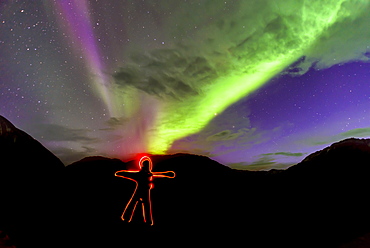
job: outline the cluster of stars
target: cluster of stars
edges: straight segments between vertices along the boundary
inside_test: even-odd
[[[27,127],[28,122],[51,123],[75,130],[87,130],[99,132],[113,128],[104,126],[111,117],[107,101],[96,91],[97,78],[105,75],[106,79],[102,84],[110,84],[112,74],[132,61],[132,54],[140,54],[157,49],[169,49],[192,42],[197,43],[199,37],[206,38],[213,35],[206,27],[218,18],[213,14],[203,18],[178,10],[182,6],[192,6],[193,10],[206,13],[208,1],[169,1],[165,4],[155,1],[104,1],[70,0],[36,1],[16,0],[2,3],[0,11],[0,101],[0,114],[12,120],[17,119]],[[344,132],[351,129],[367,127],[369,122],[367,108],[370,97],[370,88],[367,84],[369,77],[369,65],[365,63],[354,63],[334,66],[326,70],[317,70],[311,69],[304,75],[295,77],[283,75],[276,78],[233,108],[238,113],[241,124],[260,130],[261,143],[269,139],[278,144],[277,140],[314,130],[329,130],[333,132]],[[237,1],[217,1],[218,8],[226,13],[233,13],[238,5]],[[122,145],[115,141],[123,137],[114,133],[106,143],[112,144],[111,150],[119,151]],[[246,127],[233,120],[226,126],[234,132]],[[225,113],[208,112],[218,120],[228,119],[229,113],[227,109]],[[232,24],[237,25],[239,30],[250,32],[248,23],[241,22]],[[67,148],[81,151],[81,146],[74,143]],[[75,18],[89,21],[84,24],[71,21]],[[249,112],[239,110],[243,104],[249,106]],[[79,4],[87,6],[83,11],[75,9]],[[83,144],[85,151],[95,151],[90,146]],[[87,28],[78,29],[87,23]],[[268,133],[271,137],[262,139]],[[49,137],[43,133],[42,138]]]

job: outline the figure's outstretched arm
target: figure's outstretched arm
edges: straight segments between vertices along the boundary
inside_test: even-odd
[[[174,178],[175,176],[175,172],[173,171],[166,171],[164,172],[152,172],[154,178],[155,177],[161,177]]]
[[[120,170],[120,171],[115,172],[115,176],[131,180],[136,181],[132,178],[132,174],[134,173],[137,173],[137,171],[124,170]]]

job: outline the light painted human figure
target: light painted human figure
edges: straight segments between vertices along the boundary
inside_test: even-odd
[[[135,210],[138,204],[141,204],[144,220],[148,225],[153,225],[152,209],[150,191],[153,187],[153,178],[159,178],[161,177],[174,178],[176,174],[172,171],[158,172],[152,172],[152,160],[147,156],[145,156],[140,159],[139,163],[140,171],[135,171],[121,170],[116,172],[114,176],[125,178],[133,181],[136,183],[136,187],[132,196],[125,208],[121,217],[122,220],[129,222],[132,220]]]

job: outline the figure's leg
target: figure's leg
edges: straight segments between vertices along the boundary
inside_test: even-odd
[[[143,209],[144,221],[149,225],[153,225],[152,210],[150,194],[150,188],[143,198],[142,205]]]
[[[135,211],[135,209],[139,200],[137,196],[136,191],[135,191],[129,202],[127,204],[122,214],[121,219],[124,221],[130,222],[132,219],[133,215]]]

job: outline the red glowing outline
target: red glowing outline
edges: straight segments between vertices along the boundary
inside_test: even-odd
[[[134,204],[133,208],[130,214],[127,222],[131,222],[132,219],[137,206],[138,202],[141,202],[143,218],[145,223],[149,222],[150,226],[154,224],[152,214],[152,208],[150,191],[153,187],[153,178],[165,178],[163,177],[171,178],[175,178],[175,172],[171,171],[157,172],[152,172],[152,162],[149,156],[143,156],[139,161],[139,166],[140,170],[135,171],[131,170],[122,170],[115,172],[115,176],[123,178],[128,179],[135,182],[136,186],[134,191],[121,216],[121,220],[125,221],[125,215],[129,207],[132,207],[132,204]],[[121,172],[128,173],[142,173],[143,169],[141,164],[145,161],[149,161],[149,167],[147,173],[149,185],[148,189],[147,194],[143,194],[143,188],[140,192],[142,196],[138,196],[136,195],[139,184],[138,181],[130,177],[120,175],[116,174]],[[170,173],[174,176],[165,175]],[[133,203],[133,199],[135,202]]]
[[[152,163],[151,159],[147,156],[143,156],[139,161],[139,166],[141,170],[142,166],[142,163],[145,161],[149,161],[149,170],[151,173],[152,167]]]

